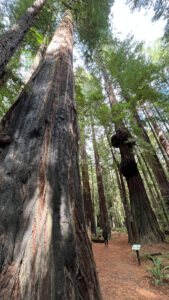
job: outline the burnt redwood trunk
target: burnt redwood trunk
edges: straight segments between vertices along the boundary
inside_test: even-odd
[[[36,300],[101,299],[100,291],[91,248],[86,232],[82,202],[78,161],[78,147],[77,114],[74,102],[74,88],[72,62],[73,32],[73,26],[70,13],[66,13],[47,50],[45,58],[40,70],[30,83],[30,89],[23,92],[17,102],[2,121],[2,126],[11,140],[7,144],[3,143],[0,148],[0,159],[1,163],[0,174],[0,216],[0,239],[1,243],[0,254],[0,270],[1,274],[0,283],[0,299],[7,300]]]
[[[20,43],[21,43],[25,36],[27,32],[30,28],[38,15],[40,11],[45,4],[47,0],[35,0],[32,6],[28,8],[26,12],[16,24],[15,24],[6,32],[0,38],[0,78],[2,78],[4,74],[5,70],[5,68],[10,59],[17,49]]]

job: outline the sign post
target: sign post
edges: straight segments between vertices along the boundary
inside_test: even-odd
[[[141,261],[139,253],[140,248],[141,250],[141,245],[136,245],[136,244],[132,246],[132,250],[136,250],[137,257],[138,263],[140,265],[141,265]]]

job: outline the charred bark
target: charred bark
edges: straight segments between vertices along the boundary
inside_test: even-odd
[[[5,70],[6,66],[10,59],[13,55],[24,38],[27,32],[32,25],[42,8],[45,4],[47,0],[35,0],[32,6],[28,8],[26,12],[17,23],[12,26],[9,30],[0,37],[0,79],[2,78],[5,73]]]
[[[89,177],[87,160],[87,156],[85,142],[84,138],[83,136],[83,141],[80,142],[81,162],[82,175],[83,189],[83,197],[85,214],[86,222],[91,231],[91,233],[96,234],[96,228],[95,221],[94,210],[92,202],[90,187],[89,181]]]
[[[78,144],[77,115],[74,100],[74,88],[72,63],[73,27],[70,14],[66,13],[48,48],[41,68],[34,78],[30,81],[30,89],[24,91],[2,125],[6,127],[6,132],[11,138],[11,143],[0,149],[0,159],[1,163],[0,176],[0,191],[1,195],[0,204],[1,217],[0,224],[0,239],[1,243],[0,254],[0,269],[1,275],[0,284],[1,288],[0,299],[7,300],[34,300],[101,299],[97,276],[91,247],[86,232],[81,193],[78,159]]]

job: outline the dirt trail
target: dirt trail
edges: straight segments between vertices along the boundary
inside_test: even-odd
[[[151,277],[147,271],[144,262],[142,262],[141,266],[138,266],[137,259],[133,252],[132,256],[131,245],[127,241],[127,235],[123,233],[123,236],[114,238],[113,240],[109,241],[109,247],[107,248],[102,243],[92,245],[96,264],[103,297],[103,300],[169,300],[169,289],[159,289],[155,287],[151,284]]]

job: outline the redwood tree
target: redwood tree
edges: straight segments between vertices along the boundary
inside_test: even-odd
[[[86,145],[85,140],[85,136],[81,137],[80,145],[81,161],[82,178],[83,186],[83,197],[85,214],[87,226],[90,228],[91,232],[91,233],[96,234],[96,226],[95,221],[94,210],[92,201],[91,194],[89,179],[88,167],[87,158]]]
[[[169,156],[169,142],[163,130],[157,123],[153,117],[153,116],[147,106],[146,104],[145,106],[145,110],[149,118],[156,133],[164,149],[167,154],[168,158]]]
[[[102,229],[107,228],[110,234],[109,220],[108,217],[108,213],[106,203],[106,199],[104,193],[104,189],[102,177],[101,173],[100,160],[98,150],[96,144],[96,140],[94,127],[93,125],[91,126],[92,130],[92,136],[94,152],[95,159],[96,173],[97,182],[98,190],[99,201],[100,215],[100,226]]]
[[[0,284],[1,288],[0,299],[6,300],[23,299],[41,300],[68,299],[101,299],[100,292],[91,247],[86,233],[81,194],[78,160],[78,148],[77,115],[74,100],[74,89],[72,64],[73,26],[70,14],[66,13],[48,48],[41,68],[30,82],[30,89],[22,92],[18,100],[9,111],[1,122],[4,132],[9,138],[0,145],[0,158],[1,162],[0,177],[0,208],[1,212],[0,229],[1,238],[0,269],[1,275]]]
[[[133,238],[131,239],[135,242],[138,242],[142,244],[148,244],[154,242],[158,242],[163,241],[164,237],[158,225],[156,217],[152,209],[141,177],[135,159],[133,152],[133,148],[134,142],[132,136],[124,125],[122,120],[116,122],[115,125],[116,134],[112,136],[111,142],[113,147],[116,147],[120,149],[121,160],[121,164],[120,168],[123,175],[126,179],[129,191],[130,198],[130,202],[132,217],[132,232]],[[106,70],[102,64],[99,57],[98,58],[99,64],[104,78],[106,91],[109,99],[110,107],[118,102],[117,101],[110,82],[108,74]]]
[[[35,0],[32,6],[28,8],[25,14],[21,17],[19,21],[15,24],[6,32],[0,38],[0,78],[3,77],[5,70],[6,66],[10,59],[17,49],[19,45],[22,41],[38,15],[45,4],[47,0]]]

